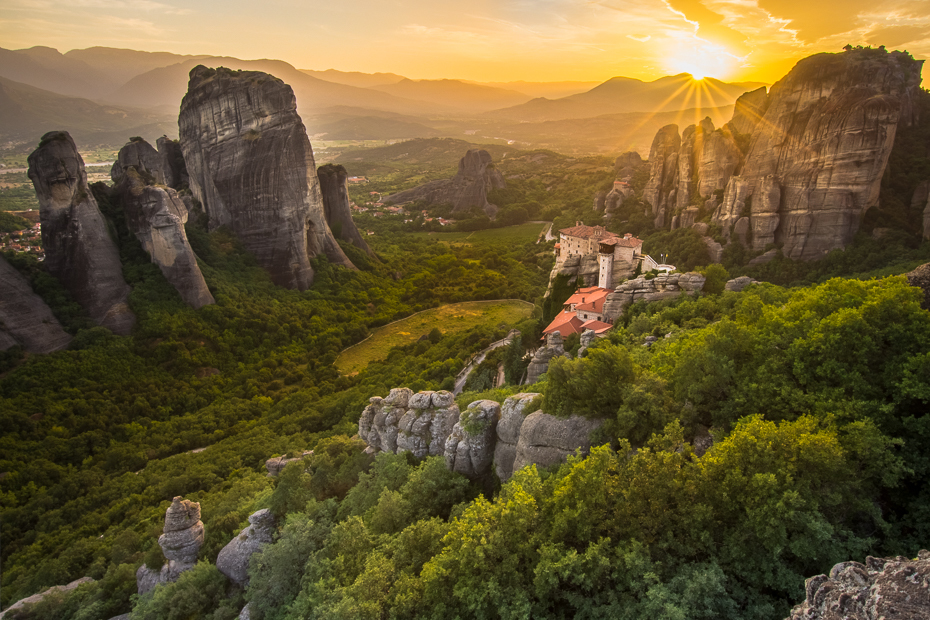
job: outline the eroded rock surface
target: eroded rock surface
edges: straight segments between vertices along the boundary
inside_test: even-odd
[[[151,175],[152,181],[162,185],[167,185],[163,158],[156,149],[143,139],[139,138],[132,140],[121,148],[111,170],[111,178],[115,185],[120,182],[127,168],[132,167],[141,173]]]
[[[682,294],[690,294],[702,290],[705,280],[704,276],[696,272],[690,272],[683,274],[662,274],[650,279],[641,277],[623,282],[611,293],[606,298],[603,311],[605,316],[612,321],[616,320],[629,306],[638,301],[644,301],[649,302],[676,297]]]
[[[437,180],[384,198],[384,202],[394,204],[415,201],[424,201],[431,204],[452,203],[454,213],[465,212],[477,207],[492,217],[497,213],[497,206],[488,202],[487,195],[490,190],[506,188],[506,183],[500,172],[493,168],[491,155],[483,149],[470,149],[460,161],[457,174],[451,179]]]
[[[73,338],[63,330],[60,324],[44,301],[34,293],[30,285],[21,274],[0,255],[0,291],[4,291],[0,298],[0,351],[18,345],[29,353],[48,353],[66,348]]]
[[[930,262],[918,267],[914,270],[906,274],[907,281],[910,285],[922,289],[924,296],[921,306],[926,310],[930,310]]]
[[[669,206],[674,207],[676,203],[677,191],[678,159],[681,141],[677,125],[671,124],[662,128],[657,132],[650,149],[649,161],[650,165],[650,176],[643,192],[643,200],[652,206],[652,214],[655,218],[656,227],[664,227],[666,211],[670,211]]]
[[[159,538],[158,542],[168,562],[158,571],[149,568],[143,564],[137,571],[137,590],[140,595],[153,589],[158,584],[176,581],[181,573],[194,567],[200,549],[204,541],[204,526],[200,519],[200,504],[176,496],[166,512],[163,534]]]
[[[519,393],[506,399],[501,408],[501,416],[496,428],[497,439],[493,457],[495,470],[501,481],[507,481],[512,475],[514,462],[521,429],[526,417],[530,412],[529,408],[531,404],[541,394],[535,393]]]
[[[538,411],[528,415],[521,426],[519,439],[513,464],[512,471],[517,471],[530,464],[535,464],[539,467],[548,467],[565,461],[568,455],[580,449],[582,453],[587,453],[591,448],[590,434],[602,425],[603,421],[574,416],[567,418],[560,418]]]
[[[46,253],[45,265],[49,272],[60,281],[97,324],[121,335],[129,335],[136,319],[127,302],[130,289],[123,277],[118,248],[110,234],[107,224],[88,186],[84,163],[70,135],[62,130],[44,134],[39,146],[29,157],[29,176],[34,185],[40,206],[43,246]]]
[[[529,385],[537,382],[542,375],[547,371],[550,363],[553,358],[567,355],[564,349],[562,338],[560,332],[554,332],[546,336],[546,345],[540,348],[535,352],[527,370],[527,376],[525,384]]]
[[[463,412],[445,442],[444,456],[449,470],[461,474],[471,479],[480,479],[490,472],[494,457],[496,437],[496,426],[501,413],[501,406],[497,402],[489,400],[479,400],[469,404],[467,409]]]
[[[359,437],[375,450],[396,453],[408,451],[418,458],[443,455],[446,439],[452,432],[453,427],[459,420],[460,412],[452,394],[447,391],[413,393],[409,388],[394,388],[386,398],[373,397],[363,412],[359,422]]]
[[[248,519],[250,525],[244,529],[223,548],[219,553],[216,560],[217,569],[236,584],[244,587],[249,583],[248,572],[249,561],[252,555],[266,545],[272,542],[275,529],[275,518],[269,509],[262,509],[252,514]]]
[[[348,192],[348,175],[343,165],[327,164],[318,168],[317,173],[319,179],[326,220],[335,237],[345,240],[362,250],[370,256],[375,256],[373,252],[360,234],[351,216]]]
[[[930,552],[922,549],[915,560],[903,557],[883,558],[867,557],[864,564],[853,561],[837,563],[827,575],[820,575],[807,579],[805,584],[806,596],[805,601],[793,609],[788,620],[923,620],[930,617]]]
[[[15,602],[0,613],[0,619],[9,612],[19,610],[28,605],[32,605],[40,602],[49,595],[62,594],[71,591],[84,584],[95,582],[93,578],[85,576],[62,586],[53,586],[41,592]]]
[[[208,216],[211,229],[225,225],[230,227],[278,285],[303,290],[312,284],[313,272],[309,259],[324,253],[331,262],[350,268],[354,267],[338,245],[326,221],[312,148],[304,126],[296,110],[296,99],[290,86],[270,75],[255,71],[234,71],[221,67],[215,70],[200,65],[191,70],[187,93],[182,102],[179,121],[180,143],[189,175],[191,189]]]
[[[216,302],[208,288],[187,238],[184,226],[188,219],[188,209],[175,190],[163,185],[154,185],[147,182],[151,175],[127,162],[121,172],[118,187],[120,201],[125,213],[128,226],[166,278],[178,292],[184,301],[196,309]],[[142,150],[141,144],[149,147],[157,159],[158,155],[144,140],[126,145],[120,153],[130,148],[134,152]]]
[[[753,91],[746,92],[737,99],[732,119],[728,124],[731,130],[741,134],[752,134],[763,117],[769,105],[769,99],[766,87],[763,86]]]

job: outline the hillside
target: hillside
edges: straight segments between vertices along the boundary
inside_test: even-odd
[[[395,83],[373,86],[375,90],[406,98],[429,102],[455,109],[465,113],[474,114],[498,108],[524,103],[531,98],[527,95],[513,90],[469,83],[458,80],[447,79],[439,80],[416,80],[404,79]]]

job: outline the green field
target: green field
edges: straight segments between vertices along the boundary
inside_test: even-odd
[[[421,312],[374,330],[368,339],[343,351],[336,360],[335,364],[341,374],[351,374],[359,371],[372,361],[385,359],[392,347],[411,344],[437,327],[443,334],[457,333],[479,325],[495,326],[502,323],[511,326],[530,316],[534,308],[533,304],[519,300],[497,300],[465,302],[447,305]]]
[[[544,231],[548,223],[525,223],[520,225],[468,232],[447,232],[414,233],[415,237],[429,238],[435,240],[450,243],[462,243],[486,241],[504,242],[510,244],[522,244],[536,241],[542,231]]]

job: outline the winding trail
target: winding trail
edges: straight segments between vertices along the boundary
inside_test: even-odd
[[[473,369],[478,365],[483,362],[490,351],[503,346],[509,345],[514,337],[520,333],[518,330],[511,330],[504,338],[493,343],[483,350],[475,354],[466,364],[456,377],[455,386],[453,392],[455,396],[462,392],[468,377]]]

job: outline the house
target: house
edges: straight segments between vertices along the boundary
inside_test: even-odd
[[[608,231],[603,226],[587,226],[576,220],[576,226],[560,230],[560,238],[555,247],[556,257],[556,269],[560,268],[569,257],[597,254],[599,267],[598,276],[598,287],[609,288],[613,285],[614,266],[623,266],[630,272],[634,271],[636,262],[643,260],[642,249],[643,241],[628,233],[622,236]]]
[[[603,334],[614,326],[604,315],[603,309],[608,295],[614,291],[612,289],[600,287],[585,287],[578,290],[564,302],[563,309],[543,331],[543,339],[547,335],[558,331],[563,338],[575,333],[579,334],[588,329],[594,330],[596,334]]]

